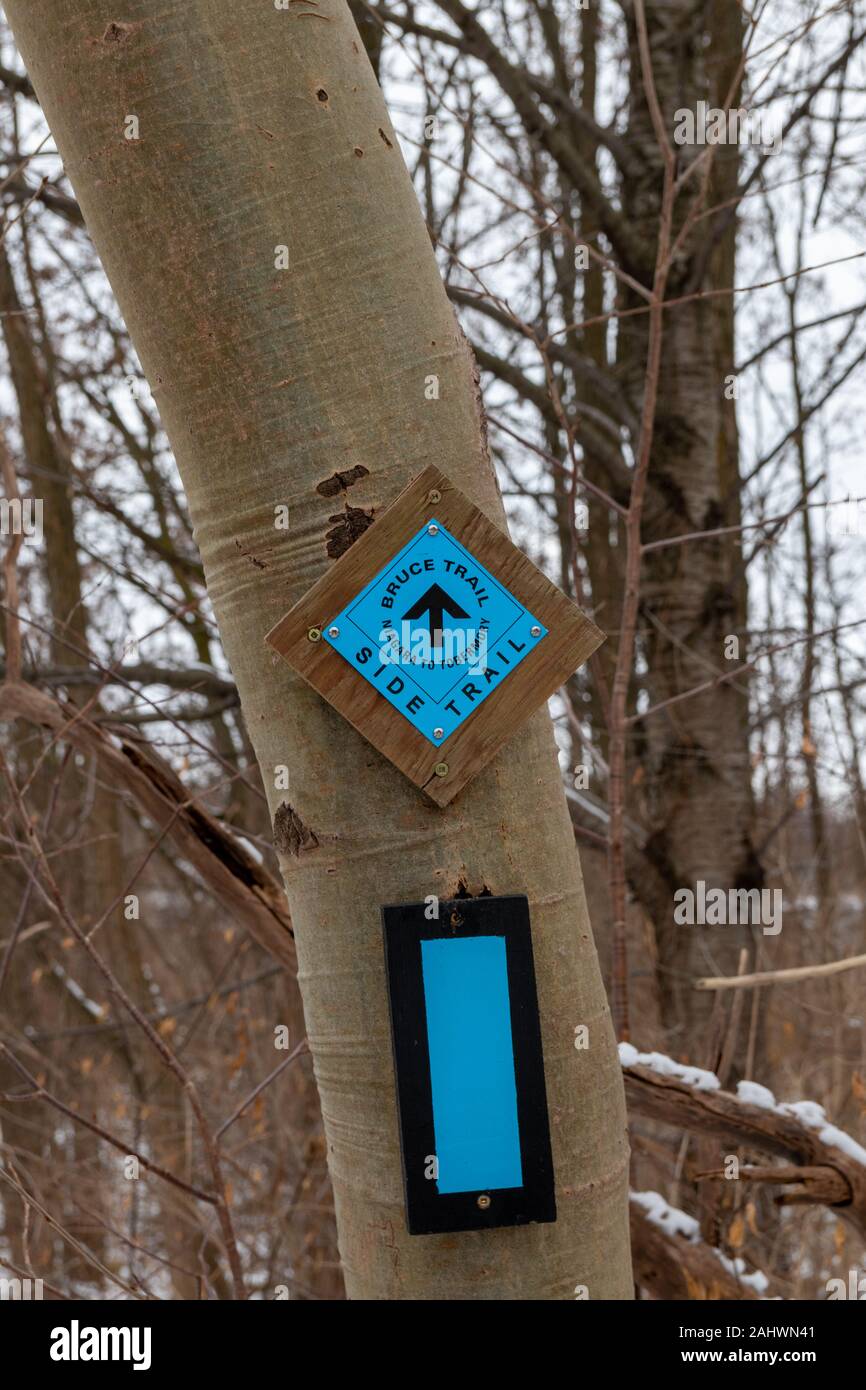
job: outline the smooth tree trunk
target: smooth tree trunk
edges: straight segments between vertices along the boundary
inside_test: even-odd
[[[439,465],[499,524],[505,520],[487,453],[474,363],[451,312],[383,98],[344,0],[281,10],[267,0],[129,0],[120,11],[106,0],[11,0],[5,8],[156,397],[186,488],[210,591],[270,800],[284,847],[283,867],[296,934],[304,1006],[324,1115],[342,1259],[350,1298],[566,1299],[583,1285],[592,1299],[632,1296],[626,1197],[627,1148],[621,1076],[547,714],[540,711],[449,809],[435,808],[263,645],[267,630],[424,465]],[[461,880],[471,892],[526,893],[530,898],[560,1216],[555,1224],[450,1236],[408,1237],[404,1222],[379,908],[384,903],[454,895]],[[289,506],[289,530],[275,527],[275,507]],[[279,766],[289,768],[288,791],[274,786]],[[588,1025],[589,1048],[574,1046],[579,1025]],[[347,492],[334,475],[354,470]],[[279,269],[281,245],[288,247],[289,269]]]

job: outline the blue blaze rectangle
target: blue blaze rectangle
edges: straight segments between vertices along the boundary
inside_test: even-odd
[[[505,938],[494,936],[421,941],[423,983],[426,1010],[439,1193],[450,1193],[519,1187],[523,1185]]]

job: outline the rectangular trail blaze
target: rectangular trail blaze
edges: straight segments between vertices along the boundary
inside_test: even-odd
[[[416,1235],[555,1221],[556,1208],[543,1056],[528,901],[525,896],[488,896],[439,903],[439,919],[429,920],[423,902],[382,907],[408,1231]]]

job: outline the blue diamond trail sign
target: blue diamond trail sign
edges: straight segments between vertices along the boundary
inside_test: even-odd
[[[323,627],[323,638],[433,744],[441,745],[520,664],[529,651],[545,638],[548,630],[432,515],[395,557],[361,591],[354,600]]]
[[[435,804],[444,808],[597,648],[604,634],[509,538],[507,534],[435,466],[429,465],[385,508],[375,507],[383,481],[372,470],[353,486],[351,511],[369,523],[267,635],[266,641],[308,684]],[[522,746],[516,741],[510,756],[520,759]]]

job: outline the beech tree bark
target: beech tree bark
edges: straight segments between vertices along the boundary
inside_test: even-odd
[[[347,1290],[353,1298],[565,1299],[583,1284],[593,1299],[631,1297],[623,1087],[548,719],[542,710],[447,811],[433,807],[263,645],[266,631],[419,470],[437,463],[501,526],[505,520],[488,456],[474,363],[447,300],[397,139],[345,0],[283,10],[265,0],[128,0],[120,12],[107,0],[8,0],[6,11],[147,374],[184,481],[214,607],[275,817],[298,832],[283,839],[283,867],[295,932],[306,1020],[322,1102]],[[461,880],[473,891],[527,892],[531,905],[559,1210],[556,1224],[450,1236],[408,1237],[404,1223],[379,909],[381,903],[454,895]],[[275,528],[275,507],[289,506],[289,530]],[[588,1025],[589,1049],[574,1048],[575,1028]],[[288,792],[275,788],[275,769],[288,766]]]

